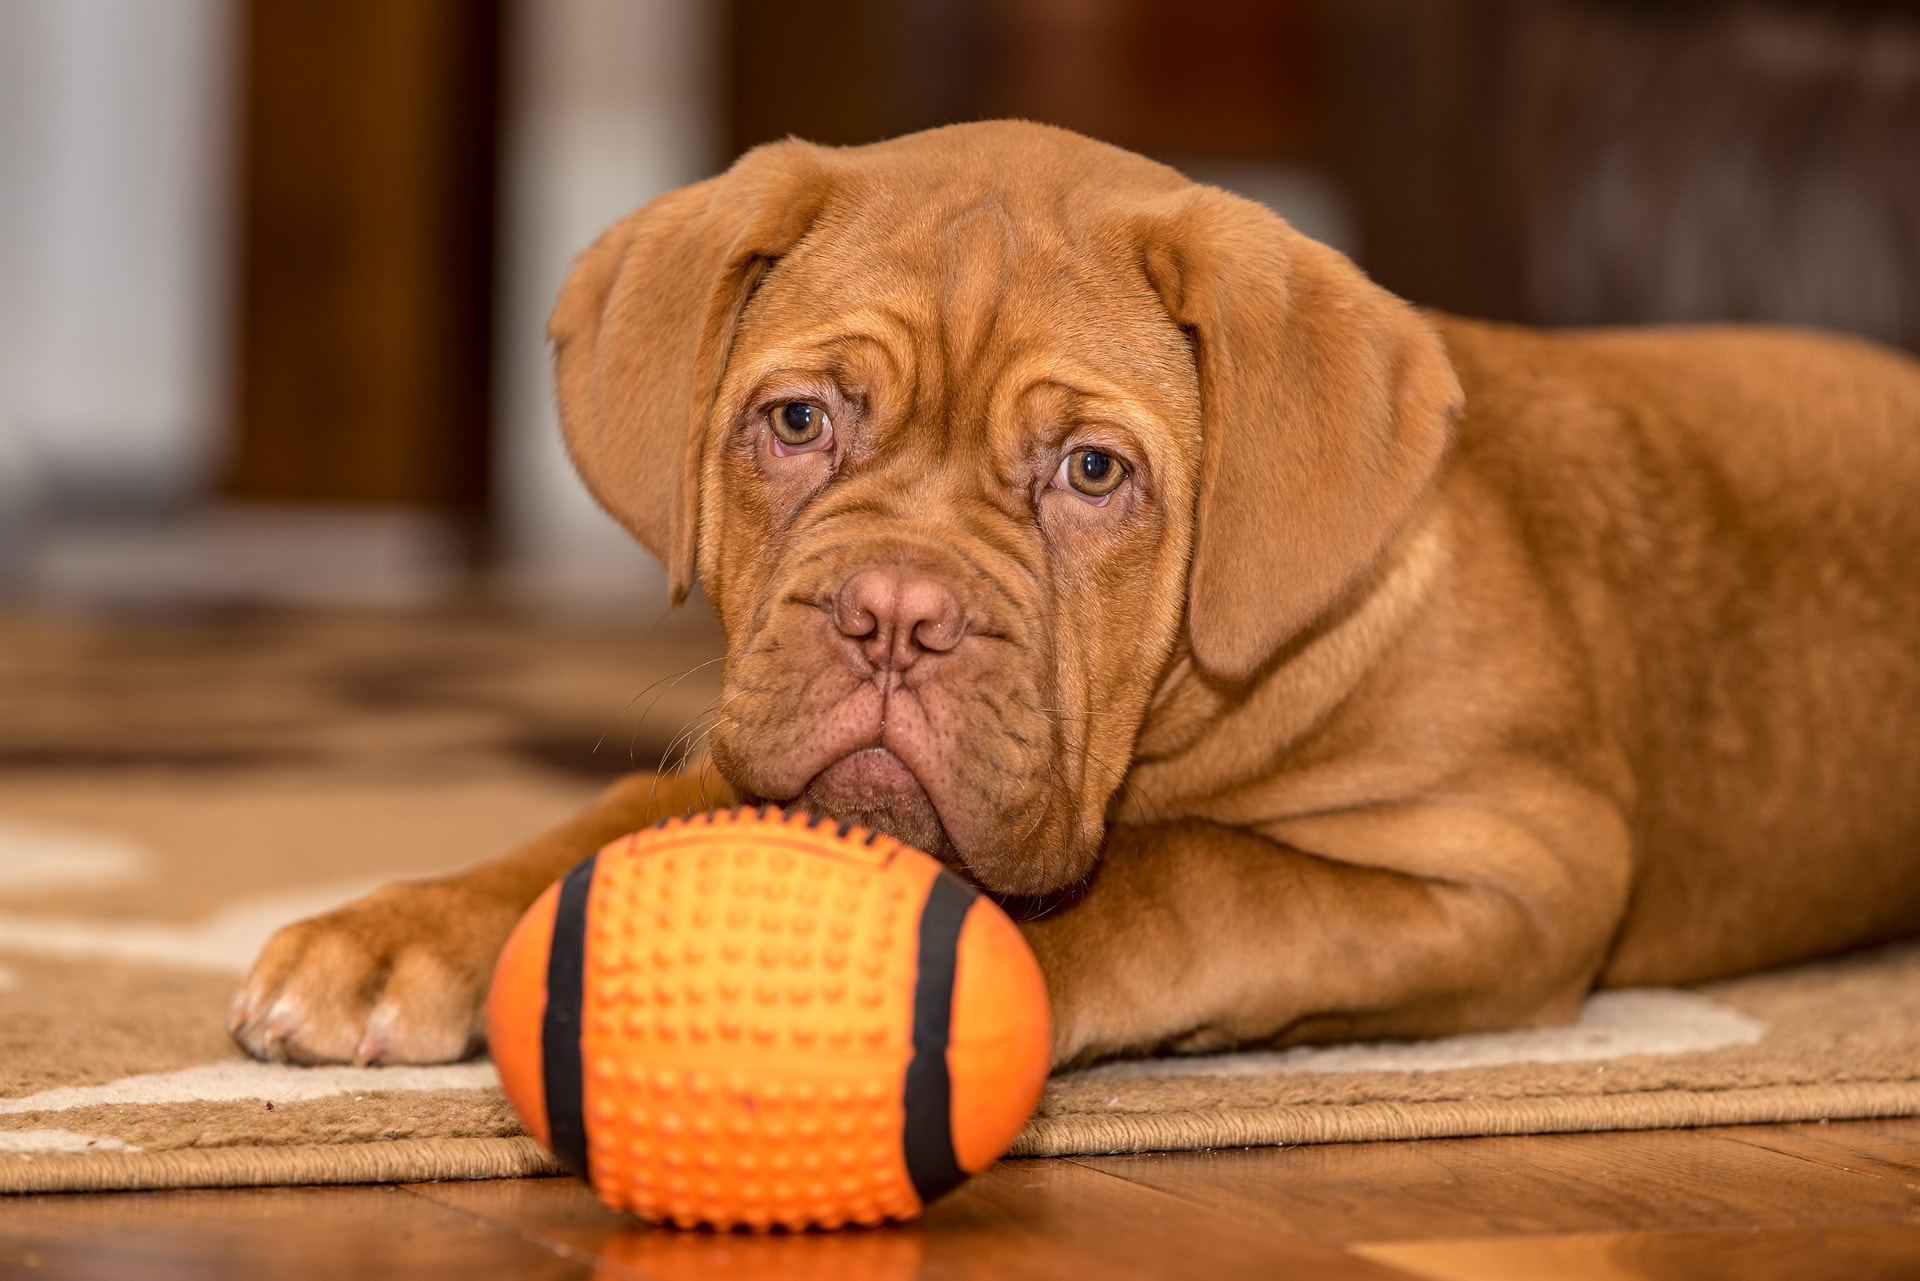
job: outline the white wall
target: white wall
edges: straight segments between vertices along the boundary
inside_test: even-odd
[[[231,247],[235,7],[231,0],[0,0],[0,504],[17,518],[21,507],[50,498],[165,502],[191,496],[203,482],[225,424]]]
[[[720,165],[713,74],[716,6],[701,0],[513,0],[506,35],[507,106],[502,155],[502,254],[496,360],[496,470],[504,549],[520,583],[542,597],[665,604],[665,580],[655,561],[592,502],[566,459],[554,410],[545,320],[571,261],[608,224],[663,191],[706,176]]]

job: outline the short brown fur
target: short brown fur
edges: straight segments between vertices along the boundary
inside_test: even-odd
[[[676,592],[700,582],[728,630],[726,688],[706,778],[629,780],[568,828],[461,878],[390,890],[276,936],[235,1004],[235,1036],[255,1054],[301,1060],[429,1061],[470,1051],[488,967],[518,910],[596,844],[717,790],[859,818],[927,847],[1021,909],[1056,1003],[1057,1059],[1354,1037],[1415,1036],[1566,1020],[1593,985],[1681,983],[1792,960],[1920,930],[1920,501],[1920,366],[1864,343],[1806,333],[1721,329],[1546,334],[1415,312],[1267,212],[1130,154],[1041,125],[962,125],[855,150],[780,143],[630,216],[581,259],[553,317],[561,411],[577,463],[600,499],[667,563]],[[795,401],[816,405],[833,425],[826,448],[782,453],[769,416]],[[1098,447],[1127,470],[1104,506],[1063,481],[1075,450]]]

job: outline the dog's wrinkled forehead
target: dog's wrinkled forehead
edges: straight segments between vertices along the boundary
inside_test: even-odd
[[[1084,395],[1135,400],[1134,416],[1191,424],[1198,414],[1190,347],[1137,264],[1101,238],[1096,214],[1068,209],[1028,209],[1019,187],[1000,176],[958,181],[833,211],[768,269],[742,315],[730,378],[789,363],[852,366],[854,348],[872,348],[892,378],[907,385],[916,403],[985,413],[987,400],[1015,398],[1043,382]]]

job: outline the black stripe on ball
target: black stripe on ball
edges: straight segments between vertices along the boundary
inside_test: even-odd
[[[554,1154],[566,1168],[584,1180],[589,1177],[588,1151],[583,1112],[582,1013],[584,981],[584,956],[587,910],[598,855],[574,867],[561,882],[547,969],[547,998],[542,1029],[543,1082],[549,1138]]]
[[[913,1008],[912,1055],[905,1074],[903,1147],[908,1173],[922,1204],[929,1204],[967,1178],[955,1155],[951,1123],[951,1081],[947,1056],[959,938],[964,920],[978,895],[943,868],[931,885],[920,920],[918,963]]]

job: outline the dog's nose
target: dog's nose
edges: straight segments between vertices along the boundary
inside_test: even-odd
[[[960,642],[965,632],[966,616],[955,594],[937,580],[920,573],[875,568],[859,571],[847,580],[834,600],[834,621],[841,634],[854,641],[876,667],[903,671],[925,655],[949,652]]]

